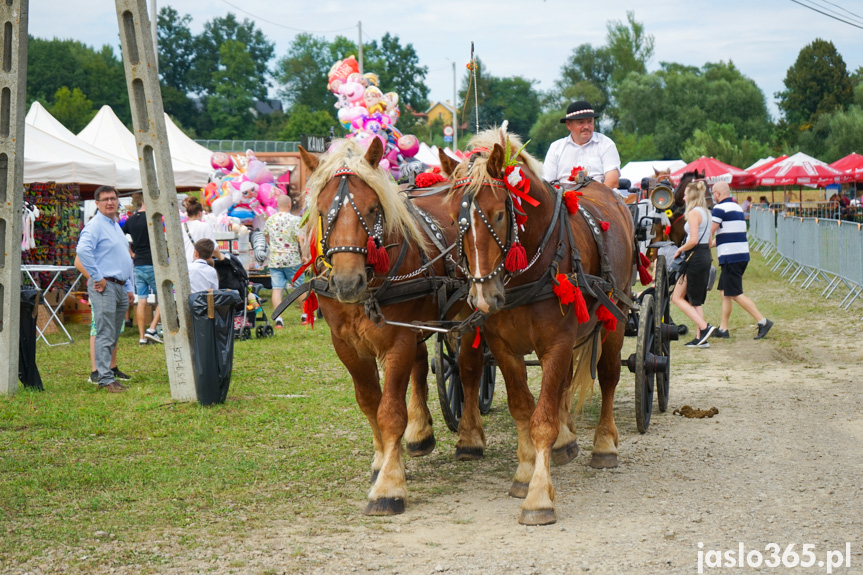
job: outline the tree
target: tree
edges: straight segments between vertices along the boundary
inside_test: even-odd
[[[170,6],[164,6],[159,10],[157,29],[159,53],[159,64],[158,69],[161,80],[163,86],[168,86],[183,94],[188,93],[191,87],[189,76],[195,56],[195,39],[189,27],[191,16],[187,14],[181,15]]]
[[[731,123],[721,124],[709,120],[703,128],[696,129],[691,137],[684,142],[681,151],[681,159],[690,162],[702,156],[713,157],[725,163],[738,167],[744,168],[769,154],[769,146],[763,143],[746,138],[742,139],[738,137],[735,127]]]
[[[610,72],[611,85],[618,85],[630,73],[644,74],[647,70],[647,64],[653,55],[654,47],[654,39],[652,35],[645,33],[644,25],[635,20],[634,11],[627,11],[627,22],[613,21],[607,23],[607,51],[613,65]]]
[[[215,75],[220,66],[221,50],[222,45],[231,39],[244,46],[249,55],[250,75],[255,81],[250,94],[252,98],[265,99],[267,94],[269,71],[269,63],[274,56],[274,46],[252,22],[245,18],[241,24],[233,13],[228,13],[225,17],[217,18],[205,23],[203,32],[194,38],[194,47],[195,59],[189,74],[190,88],[204,95],[216,94]]]
[[[553,106],[564,110],[570,102],[580,99],[588,100],[597,112],[602,114],[611,101],[611,77],[613,66],[610,51],[606,48],[595,49],[590,44],[583,44],[574,49],[569,61],[562,66],[561,73],[561,78],[556,81],[555,86]]]
[[[220,66],[214,71],[212,80],[216,93],[207,98],[207,109],[213,122],[213,127],[209,135],[216,139],[239,139],[250,138],[254,132],[254,116],[252,112],[254,90],[258,83],[258,78],[254,68],[251,55],[244,44],[236,40],[227,40],[220,45],[219,56]]]
[[[566,136],[569,132],[564,124],[560,123],[560,119],[563,115],[563,112],[557,109],[541,114],[535,122],[529,132],[530,142],[528,145],[528,151],[539,158],[544,158],[551,144],[555,141]]]
[[[821,115],[810,130],[801,133],[798,142],[798,146],[801,151],[828,162],[833,162],[854,151],[863,149],[863,108],[853,105],[846,110],[839,110]]]
[[[379,77],[379,87],[385,92],[394,92],[398,94],[401,108],[408,106],[415,110],[425,111],[429,106],[428,96],[429,90],[425,83],[428,67],[419,65],[419,58],[412,44],[402,46],[398,37],[385,32],[379,45],[374,39],[364,51],[364,70],[376,73]],[[403,114],[397,126],[402,130],[409,131],[415,127],[416,120],[409,114]]]
[[[311,111],[325,110],[329,112],[334,108],[336,100],[327,88],[327,74],[334,61],[331,55],[329,43],[324,38],[301,32],[295,37],[285,57],[277,62],[275,77],[282,86],[278,93],[287,101],[290,108],[304,107]]]
[[[57,90],[53,99],[54,101],[49,110],[53,116],[71,131],[76,133],[80,131],[92,120],[96,113],[94,109],[93,102],[78,88],[70,89],[64,86]]]
[[[343,135],[344,131],[337,120],[326,111],[322,110],[313,111],[302,105],[293,107],[286,123],[279,133],[279,139],[295,141],[300,139],[301,134],[318,135],[325,135],[329,133],[331,127],[335,129],[337,135]]]
[[[788,70],[784,82],[786,89],[776,94],[778,107],[783,112],[783,138],[792,145],[796,141],[800,132],[809,129],[817,122],[819,115],[845,109],[852,101],[852,84],[844,61],[831,41],[817,39],[801,50],[796,61]]]
[[[652,135],[639,135],[615,130],[611,136],[616,145],[621,161],[621,167],[631,161],[653,160],[659,157],[660,155],[657,149]]]

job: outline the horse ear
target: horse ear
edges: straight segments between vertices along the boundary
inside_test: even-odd
[[[438,151],[439,155],[439,159],[441,163],[441,170],[449,176],[452,176],[456,167],[457,167],[458,163],[441,149],[439,147]]]
[[[504,162],[504,153],[503,148],[499,144],[495,143],[488,160],[487,165],[487,170],[489,174],[495,177],[499,177],[502,175]]]
[[[315,156],[307,151],[301,146],[299,147],[300,154],[303,162],[308,169],[311,174],[317,169],[319,163],[319,159]]]
[[[378,137],[373,137],[364,159],[370,164],[372,168],[377,168],[384,154],[383,145]]]

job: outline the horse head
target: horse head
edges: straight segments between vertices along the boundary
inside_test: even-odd
[[[395,182],[379,165],[383,155],[383,146],[379,138],[373,138],[367,150],[352,140],[337,140],[320,160],[300,148],[300,154],[311,175],[307,184],[310,191],[310,208],[307,229],[309,237],[317,237],[319,230],[323,252],[319,257],[330,267],[329,284],[334,295],[341,303],[358,303],[366,297],[370,278],[375,273],[384,274],[389,271],[388,240],[414,235],[421,248],[425,246],[425,241],[400,200]]]

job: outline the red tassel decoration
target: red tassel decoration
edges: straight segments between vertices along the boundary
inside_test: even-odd
[[[671,230],[671,226],[670,225],[666,225],[664,230],[664,234],[666,237],[669,236]]]
[[[613,315],[611,311],[604,306],[600,306],[597,312],[597,320],[603,323],[603,325],[607,332],[612,332],[616,330],[617,326],[617,318]]]
[[[516,212],[515,217],[516,223],[518,227],[524,226],[527,220],[527,215],[525,214]]]
[[[571,283],[566,275],[560,273],[555,276],[556,283],[553,287],[553,292],[559,299],[561,304],[567,305],[576,301],[576,294],[575,296],[576,288]]]
[[[476,335],[474,340],[471,347],[475,349],[478,348],[481,342],[481,336],[480,329],[478,326],[476,329]]]
[[[376,249],[377,254],[376,259],[374,266],[375,273],[383,275],[389,271],[390,267],[390,260],[386,247],[382,246]]]
[[[377,246],[375,241],[373,237],[369,236],[366,247],[367,251],[366,258],[366,262],[368,265],[375,266],[377,262],[378,258]]]
[[[649,286],[653,281],[652,277],[645,266],[639,265],[637,269],[639,276],[639,280],[642,286]]]
[[[505,267],[508,272],[512,273],[523,270],[527,265],[526,249],[517,241],[511,245],[505,261]]]
[[[306,320],[309,326],[313,328],[316,312],[319,306],[315,292],[310,292],[303,303],[303,312],[306,316]]]
[[[610,223],[605,221],[601,221],[600,223],[600,227],[603,232],[609,231],[608,230],[610,226]]]
[[[584,194],[577,191],[572,190],[564,192],[563,196],[563,200],[567,209],[570,214],[574,214],[578,211],[579,205],[578,201],[580,196]]]
[[[575,312],[578,323],[586,323],[590,320],[590,316],[580,288],[574,288],[575,296]]]
[[[651,265],[651,262],[644,253],[639,252],[639,257],[641,266],[648,267]]]

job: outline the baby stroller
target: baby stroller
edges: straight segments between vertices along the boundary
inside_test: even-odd
[[[257,338],[274,336],[274,330],[269,324],[267,316],[261,305],[265,300],[259,297],[259,293],[263,286],[249,281],[248,274],[241,262],[235,255],[226,252],[224,260],[215,260],[214,264],[219,280],[219,288],[235,290],[244,295],[243,299],[234,309],[234,337],[241,340],[251,339],[251,331],[254,327]],[[264,324],[256,327],[255,324],[260,322]]]

